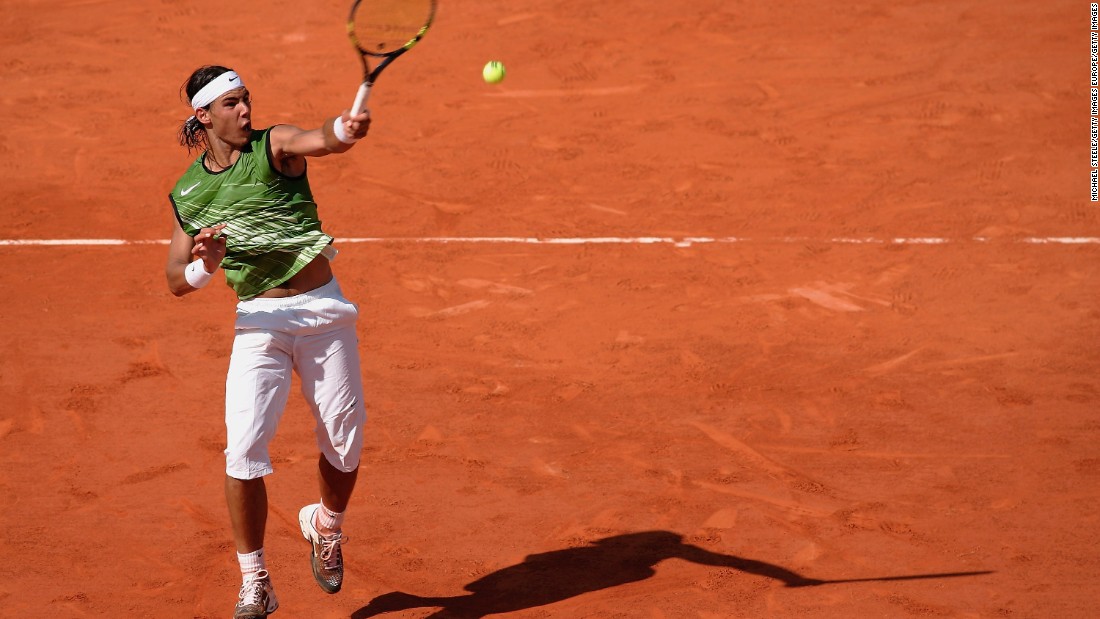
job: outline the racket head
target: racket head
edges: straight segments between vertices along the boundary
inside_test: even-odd
[[[361,54],[378,57],[395,56],[415,45],[425,34],[434,20],[437,4],[436,0],[355,0],[352,5],[347,25],[348,34],[352,43]]]

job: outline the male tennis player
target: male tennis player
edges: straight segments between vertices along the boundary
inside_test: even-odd
[[[268,506],[264,477],[274,471],[267,450],[287,401],[292,369],[300,375],[303,393],[315,417],[319,460],[320,502],[303,507],[298,515],[301,531],[310,544],[313,577],[327,593],[339,592],[343,578],[341,522],[356,481],[366,417],[356,335],[357,306],[344,298],[329,265],[335,254],[331,237],[323,232],[307,178],[306,158],[346,152],[369,131],[369,112],[349,118],[347,112],[310,131],[283,124],[260,130],[252,127],[250,95],[239,74],[223,66],[202,66],[183,85],[194,114],[180,128],[180,144],[203,151],[169,193],[176,217],[166,267],[168,286],[179,297],[204,287],[220,267],[239,300],[236,310],[235,334],[226,382],[225,417],[227,432],[225,492],[243,580],[234,618],[265,618],[279,606],[265,562],[263,546]]]

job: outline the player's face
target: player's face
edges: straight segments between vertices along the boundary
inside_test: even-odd
[[[226,93],[213,102],[209,109],[213,132],[222,140],[234,146],[243,146],[248,142],[251,131],[251,103],[250,94],[246,88],[237,88]]]

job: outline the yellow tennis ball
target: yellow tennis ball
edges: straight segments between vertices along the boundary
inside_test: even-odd
[[[501,82],[505,76],[505,68],[502,62],[498,61],[490,61],[483,67],[483,79],[488,83],[493,84]]]

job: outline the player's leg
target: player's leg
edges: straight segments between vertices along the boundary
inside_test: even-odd
[[[264,567],[262,552],[264,541],[268,508],[266,488],[263,478],[247,479],[239,479],[226,475],[225,492],[236,547],[238,555],[255,555],[254,565],[242,566],[242,573],[249,571],[257,571]]]
[[[341,515],[345,511],[356,484],[366,416],[356,335],[353,327],[347,327],[312,339],[310,343],[320,351],[316,358],[324,359],[323,363],[312,370],[300,371],[303,393],[314,414],[316,423],[315,433],[319,449],[318,476],[320,494],[324,509],[321,513],[329,512]],[[322,526],[322,532],[334,532],[340,529],[336,526]]]
[[[344,514],[356,483],[366,414],[364,405],[357,337],[352,316],[351,321],[327,332],[299,337],[295,350],[296,368],[301,379],[303,393],[315,416],[317,441],[320,452],[318,477],[321,502],[303,507],[299,515],[303,536],[312,544],[311,562],[316,580],[325,592],[336,593],[342,585],[343,569],[341,546],[343,542],[342,529]]]
[[[321,454],[318,459],[318,476],[321,500],[325,512],[341,516],[339,523],[321,523],[320,528],[323,534],[339,530],[339,526],[342,522],[342,515],[345,511],[357,481],[358,467],[350,471],[346,471],[336,468],[325,454]]]
[[[237,330],[226,383],[226,424],[227,432],[225,493],[242,577],[242,585],[235,615],[238,619],[264,617],[278,607],[267,570],[264,554],[264,539],[268,509],[267,493],[263,477],[273,471],[267,447],[274,435],[288,398],[291,376],[291,337],[278,332],[257,329]]]

